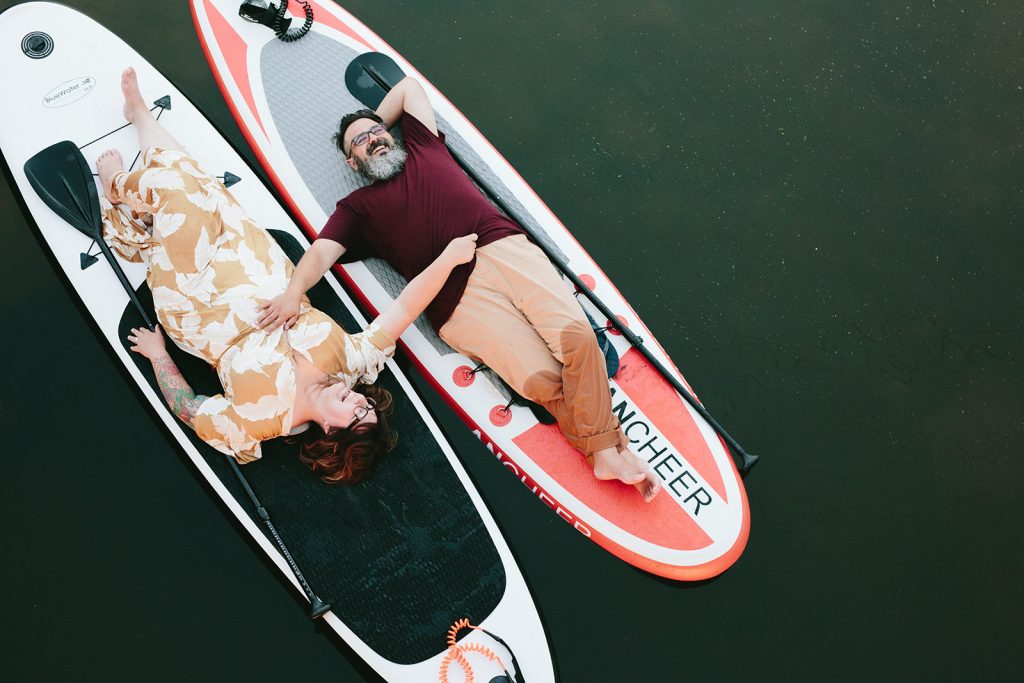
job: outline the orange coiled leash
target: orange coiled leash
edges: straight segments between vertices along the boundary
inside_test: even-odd
[[[478,626],[471,624],[468,618],[457,620],[448,631],[446,641],[448,646],[448,650],[440,665],[439,676],[440,683],[449,683],[448,672],[453,662],[459,664],[464,674],[463,683],[474,683],[474,676],[471,665],[466,657],[466,653],[474,652],[484,656],[487,660],[496,662],[504,673],[504,677],[497,677],[490,682],[505,680],[509,683],[524,683],[519,671],[519,667],[514,655],[506,643],[500,638]],[[510,653],[513,665],[516,671],[515,680],[511,675],[501,659],[489,648],[479,643],[458,643],[458,634],[463,629],[479,630],[489,636],[503,646]]]

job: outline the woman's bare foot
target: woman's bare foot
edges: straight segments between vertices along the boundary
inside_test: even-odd
[[[101,154],[96,161],[96,166],[101,186],[107,199],[113,204],[118,203],[111,194],[111,181],[116,174],[124,170],[123,158],[117,150],[113,149],[109,149]]]
[[[627,484],[637,484],[644,480],[644,472],[622,457],[614,446],[588,454],[587,459],[593,465],[595,477],[600,480],[618,480]]]
[[[138,123],[139,116],[153,116],[143,99],[138,85],[136,73],[133,68],[129,67],[122,72],[121,87],[125,102],[123,111],[125,119],[133,123]]]
[[[644,479],[634,484],[643,496],[645,502],[651,502],[660,490],[661,486],[660,479],[649,468],[647,464],[638,456],[627,449],[618,452],[619,454],[626,462],[640,469],[644,474]]]

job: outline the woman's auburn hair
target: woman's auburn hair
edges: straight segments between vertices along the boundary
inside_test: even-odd
[[[298,457],[326,484],[353,484],[364,480],[370,476],[378,460],[397,444],[397,435],[388,427],[388,418],[393,406],[391,394],[386,389],[373,385],[362,385],[353,389],[376,401],[377,423],[359,424],[354,429],[332,428],[326,434],[314,422],[303,436],[303,440]]]

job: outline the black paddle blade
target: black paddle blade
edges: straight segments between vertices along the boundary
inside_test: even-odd
[[[29,159],[24,166],[24,170],[31,185],[46,205],[80,232],[95,240],[100,240],[102,232],[98,193],[90,167],[76,145],[70,141],[63,141],[46,148]]]
[[[345,78],[346,86],[351,93],[368,108],[375,110],[388,92],[406,76],[399,66],[389,56],[376,52],[370,52],[359,55],[347,67]]]

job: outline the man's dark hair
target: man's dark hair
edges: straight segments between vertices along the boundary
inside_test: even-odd
[[[339,121],[338,131],[332,138],[338,149],[345,155],[344,144],[344,136],[347,129],[354,122],[361,119],[370,119],[379,123],[383,123],[383,119],[377,115],[374,111],[367,109],[361,109],[352,113],[346,115]]]

